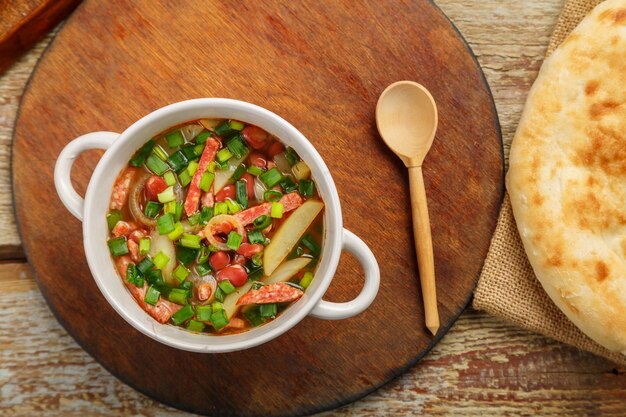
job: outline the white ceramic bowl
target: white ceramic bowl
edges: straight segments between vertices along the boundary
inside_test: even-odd
[[[56,189],[62,202],[73,215],[83,222],[84,249],[91,272],[101,292],[114,309],[131,325],[149,337],[172,347],[195,352],[226,352],[249,348],[266,342],[282,334],[308,315],[324,319],[344,319],[360,313],[372,303],[378,291],[380,275],[375,257],[363,241],[342,227],[342,217],[339,197],[329,170],[319,154],[308,140],[293,126],[277,115],[256,105],[236,100],[217,98],[201,98],[175,103],[154,111],[133,124],[121,134],[110,132],[97,132],[86,134],[70,142],[61,152],[56,163],[54,177]],[[118,174],[127,164],[134,152],[150,138],[169,127],[199,118],[219,118],[236,119],[261,127],[295,150],[310,167],[319,192],[325,204],[323,249],[315,278],[303,297],[287,309],[276,319],[269,323],[239,334],[220,336],[193,333],[172,325],[159,323],[141,309],[123,283],[116,271],[107,246],[108,232],[106,216],[113,184]],[[333,279],[342,249],[352,252],[363,266],[365,273],[365,283],[361,292],[354,300],[344,303],[332,303],[321,299]],[[80,153],[90,149],[106,149],[91,177],[84,201],[71,185],[70,173],[73,162]]]

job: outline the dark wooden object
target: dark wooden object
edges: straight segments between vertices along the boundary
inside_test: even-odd
[[[0,0],[0,74],[10,66],[18,57],[32,46],[65,17],[79,4],[81,0]]]
[[[13,177],[17,217],[24,246],[43,293],[59,321],[88,352],[114,374],[138,390],[170,405],[199,413],[243,415],[305,414],[333,408],[364,396],[416,363],[445,333],[469,301],[489,243],[503,191],[502,149],[496,111],[481,71],[463,40],[440,11],[429,1],[325,2],[178,2],[169,6],[156,1],[86,1],[73,15],[43,58],[24,96],[14,132]],[[55,194],[52,177],[55,159],[64,145],[78,135],[95,130],[120,131],[145,114],[165,104],[194,97],[230,97],[250,101],[275,111],[299,128],[319,150],[332,171],[342,202],[345,226],[363,238],[377,256],[382,271],[380,294],[370,309],[355,318],[333,322],[307,318],[290,332],[260,347],[241,352],[215,355],[192,354],[166,347],[140,334],[120,318],[101,296],[89,273],[82,248],[81,224],[66,211]],[[438,133],[424,169],[431,218],[442,329],[435,338],[425,329],[412,237],[407,179],[401,162],[384,146],[375,130],[374,109],[377,97],[387,84],[400,79],[413,79],[428,87],[438,103],[440,120]],[[351,256],[344,256],[326,299],[343,302],[355,296],[362,284],[361,271]],[[81,158],[73,171],[79,190],[83,190],[100,155],[95,152]]]

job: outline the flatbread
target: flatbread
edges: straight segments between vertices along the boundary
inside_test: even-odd
[[[507,185],[516,222],[529,260],[537,277],[550,297],[575,325],[590,337],[608,349],[626,354],[626,0],[607,0],[595,8],[545,62],[530,92],[511,150]]]

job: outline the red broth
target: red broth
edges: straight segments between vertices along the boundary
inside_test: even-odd
[[[146,142],[133,156],[114,183],[107,218],[110,234],[108,246],[122,280],[142,309],[159,322],[180,326],[194,332],[217,334],[238,333],[273,320],[302,296],[311,283],[322,248],[324,206],[306,163],[291,149],[259,127],[234,120],[202,119],[188,122],[164,131]]]

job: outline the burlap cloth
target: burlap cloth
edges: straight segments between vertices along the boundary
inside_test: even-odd
[[[611,352],[594,342],[573,325],[562,312],[558,309],[547,295],[536,278],[528,261],[514,221],[510,201],[507,193],[501,209],[497,225],[483,269],[475,293],[473,307],[506,320],[529,330],[548,336],[557,340],[605,357],[621,365],[626,365],[626,357],[620,354]],[[547,55],[554,51],[558,46],[586,15],[590,11],[603,0],[566,0],[549,44]]]

